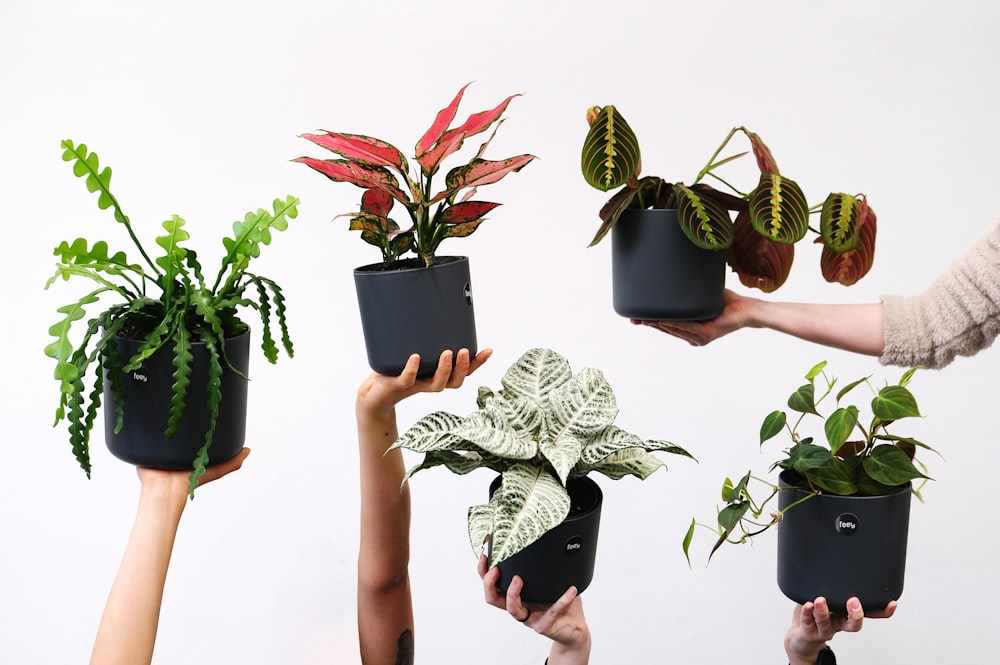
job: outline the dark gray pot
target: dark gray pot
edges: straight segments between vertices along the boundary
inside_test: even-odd
[[[505,594],[514,575],[520,576],[524,583],[521,594],[522,601],[528,603],[551,604],[560,598],[570,586],[575,586],[580,594],[590,585],[594,574],[603,494],[596,482],[585,476],[570,479],[567,484],[573,506],[580,506],[580,512],[573,511],[563,522],[544,534],[540,539],[498,565],[500,573],[498,587]],[[500,487],[499,475],[490,486],[490,496]]]
[[[889,601],[898,599],[903,591],[911,491],[909,482],[894,494],[882,496],[839,496],[823,493],[789,509],[778,526],[777,576],[779,588],[791,600],[801,604],[824,595],[833,611],[844,612],[848,598],[856,595],[867,610],[883,609]],[[790,486],[785,471],[779,477],[779,506],[783,509],[810,493]]]
[[[627,318],[645,320],[707,320],[720,315],[724,304],[726,252],[701,249],[693,245],[680,228],[675,210],[651,209],[629,209],[624,212],[612,229],[612,255],[613,307],[618,314]]]
[[[421,357],[419,376],[424,377],[434,374],[441,353],[448,348],[456,353],[466,347],[473,357],[478,351],[468,257],[439,257],[431,267],[386,267],[381,263],[358,267],[354,273],[360,313],[370,368],[382,374],[395,376],[401,373],[410,355],[418,352]]]
[[[206,387],[208,380],[209,353],[203,342],[193,342],[192,347],[193,363],[184,416],[179,433],[168,440],[164,434],[169,416],[173,381],[173,347],[169,344],[148,358],[140,368],[123,377],[120,383],[123,393],[125,415],[121,431],[116,434],[112,387],[106,367],[104,377],[104,406],[105,440],[108,448],[115,457],[131,464],[169,470],[189,470],[203,444],[209,424]],[[239,375],[227,366],[224,359],[221,384],[222,400],[212,443],[209,449],[209,464],[216,464],[230,459],[240,452],[245,442],[247,398],[250,335],[248,331],[226,340],[225,347],[228,360],[243,376]],[[122,366],[138,351],[141,341],[117,337],[114,341]]]

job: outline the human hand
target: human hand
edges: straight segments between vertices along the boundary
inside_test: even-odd
[[[447,388],[457,388],[492,355],[492,349],[481,350],[474,358],[470,358],[469,349],[460,349],[453,363],[453,352],[445,349],[440,356],[437,369],[431,377],[424,379],[416,378],[421,358],[417,353],[410,356],[404,369],[400,375],[395,377],[382,375],[374,372],[366,378],[359,388],[357,398],[357,410],[359,416],[364,414],[384,418],[389,416],[397,403],[414,394],[425,392],[440,392]]]
[[[136,471],[144,490],[159,488],[165,489],[172,494],[183,496],[187,495],[189,487],[190,470],[178,471],[164,470],[145,467],[137,467]],[[205,473],[199,478],[198,487],[211,482],[239,469],[252,450],[244,446],[237,455],[227,461],[206,467]]]
[[[519,596],[524,583],[519,576],[513,576],[505,597],[498,589],[499,571],[497,567],[487,570],[487,559],[485,555],[480,558],[478,572],[483,582],[485,599],[488,604],[506,611],[518,621],[554,642],[548,665],[569,664],[583,664],[588,662],[591,644],[591,636],[584,614],[581,600],[575,587],[570,587],[553,605],[524,605]]]
[[[716,318],[705,321],[651,321],[631,319],[632,324],[651,327],[686,341],[694,346],[703,346],[731,332],[750,325],[749,311],[758,300],[739,295],[727,288],[724,293],[724,309]]]
[[[891,601],[884,609],[866,613],[858,599],[854,597],[847,600],[847,614],[831,613],[824,597],[817,597],[815,601],[796,606],[793,612],[792,623],[785,637],[785,649],[791,665],[814,665],[817,661],[820,653],[837,632],[857,632],[861,630],[864,618],[890,618],[895,612],[897,605],[896,601]]]

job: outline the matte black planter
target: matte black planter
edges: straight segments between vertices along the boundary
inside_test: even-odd
[[[169,470],[189,470],[203,444],[209,423],[206,386],[208,381],[209,352],[202,342],[193,342],[192,347],[193,362],[184,415],[179,432],[169,440],[164,434],[169,416],[173,381],[173,347],[169,344],[148,358],[140,368],[123,377],[120,382],[124,395],[124,419],[121,431],[116,434],[112,387],[106,367],[104,378],[104,406],[105,440],[108,448],[114,456],[131,464]],[[229,362],[245,376],[232,372],[223,358],[223,373],[221,383],[222,398],[212,444],[209,449],[209,463],[213,464],[232,459],[242,448],[245,440],[248,380],[250,335],[248,331],[226,340],[225,347]],[[116,337],[115,342],[122,365],[139,350],[140,340]]]
[[[624,212],[612,229],[612,257],[613,305],[616,312],[623,317],[645,320],[707,320],[720,315],[724,305],[726,252],[701,249],[693,245],[680,228],[675,209],[631,209]]]
[[[603,494],[596,482],[585,476],[570,479],[567,484],[573,507],[565,520],[522,551],[498,564],[500,574],[497,586],[505,593],[514,575],[520,576],[524,583],[521,596],[523,602],[549,604],[557,601],[570,586],[576,586],[580,594],[591,584],[594,573]],[[490,496],[500,487],[500,476],[490,486]]]
[[[857,596],[867,610],[883,609],[889,601],[898,599],[903,591],[911,491],[908,483],[894,494],[882,496],[841,496],[822,494],[811,498],[789,509],[778,526],[777,576],[779,588],[791,600],[801,604],[824,595],[833,611],[844,612],[848,598]],[[782,509],[809,494],[803,490],[790,488],[785,471],[779,477],[779,505]]]
[[[354,272],[360,314],[370,367],[381,374],[395,376],[401,373],[410,355],[418,352],[421,357],[419,376],[424,377],[434,374],[441,353],[448,349],[456,352],[466,347],[473,357],[478,351],[468,257],[439,257],[432,267],[391,267],[387,270],[382,263],[358,267]]]

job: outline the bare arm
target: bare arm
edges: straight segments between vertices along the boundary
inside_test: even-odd
[[[632,320],[634,324],[645,325],[688,341],[691,345],[702,346],[740,328],[767,328],[811,342],[866,355],[881,356],[884,348],[884,319],[882,303],[850,304],[821,304],[766,301],[739,295],[727,289],[724,311],[716,318],[708,321],[648,321]]]
[[[361,507],[361,532],[358,565],[358,628],[362,663],[366,665],[387,664],[407,665],[413,662],[413,641],[414,623],[408,571],[409,551],[410,497],[408,485],[401,486],[405,471],[401,450],[385,451],[399,437],[394,406],[407,397],[420,392],[439,392],[447,388],[456,388],[491,356],[492,350],[481,351],[473,360],[464,349],[452,365],[452,352],[442,353],[436,374],[431,379],[417,380],[419,356],[413,355],[399,378],[372,374],[360,385],[356,404],[360,465]]]
[[[179,522],[187,501],[189,472],[160,471],[140,468],[138,472],[141,488],[137,514],[122,561],[106,603],[91,656],[91,665],[145,665],[151,663],[166,575]],[[204,484],[239,468],[250,451],[245,449],[229,462],[208,469],[200,482]]]

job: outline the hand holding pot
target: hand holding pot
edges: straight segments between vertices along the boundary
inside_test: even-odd
[[[487,560],[484,555],[479,561],[478,572],[483,581],[486,603],[507,611],[510,615],[536,632],[552,640],[553,644],[547,661],[548,665],[586,665],[589,661],[591,646],[591,636],[584,614],[581,600],[575,587],[570,587],[553,605],[523,605],[519,594],[524,583],[517,575],[512,579],[505,597],[497,588],[499,569],[495,567],[487,571]]]
[[[865,612],[858,598],[852,598],[847,601],[847,614],[830,613],[825,597],[819,597],[815,601],[796,606],[793,612],[792,623],[785,637],[785,649],[791,665],[813,665],[819,661],[820,654],[827,646],[826,642],[834,637],[837,632],[857,632],[861,630],[864,618],[889,618],[894,614],[897,604],[894,600],[882,610]]]

